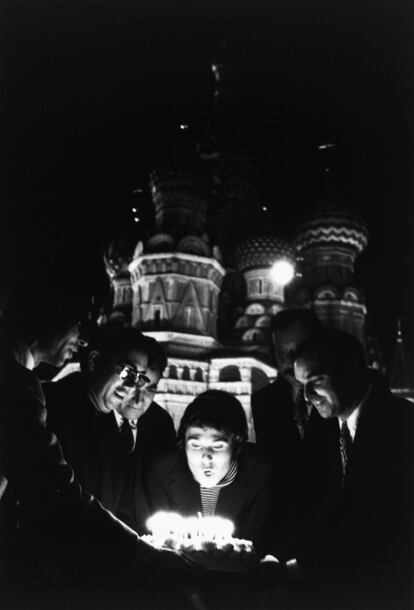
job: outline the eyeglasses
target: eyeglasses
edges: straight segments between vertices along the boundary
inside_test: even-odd
[[[142,373],[135,370],[127,365],[122,366],[122,368],[119,373],[119,377],[123,385],[129,387],[134,387],[141,388],[150,383],[150,379]]]

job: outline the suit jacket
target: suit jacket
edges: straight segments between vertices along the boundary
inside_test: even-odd
[[[239,458],[237,478],[231,484],[221,489],[215,513],[231,520],[235,523],[235,536],[252,540],[258,553],[265,553],[267,545],[267,536],[271,514],[271,465],[261,456],[253,445],[247,444]],[[200,487],[193,477],[188,467],[184,450],[178,449],[157,461],[146,477],[146,486],[150,508],[153,513],[162,510],[176,511],[185,516],[195,515],[202,510]]]
[[[394,397],[376,376],[372,379],[373,387],[366,404],[362,406],[341,496],[333,506],[325,531],[318,542],[298,559],[303,572],[316,582],[330,582],[348,592],[351,602],[359,601],[360,607],[369,608],[412,608],[413,558],[414,529],[413,525],[414,455],[413,451],[414,429],[414,406],[405,400]]]
[[[146,412],[138,421],[136,442],[132,454],[128,455],[125,451],[114,413],[104,414],[98,412],[90,400],[81,374],[75,372],[58,382],[44,384],[48,407],[48,423],[61,442],[66,459],[70,462],[78,479],[86,490],[100,500],[105,507],[119,516],[120,503],[125,483],[133,486],[133,506],[134,514],[129,525],[139,532],[143,532],[145,522],[148,517],[148,507],[142,483],[143,472],[148,468],[152,461],[162,453],[171,450],[176,444],[176,436],[172,419],[164,409],[153,402]],[[127,482],[129,475],[133,480]]]
[[[13,338],[2,335],[0,345],[0,474],[3,481],[7,481],[6,489],[10,487],[20,504],[20,528],[16,556],[19,566],[18,581],[21,591],[24,586],[22,578],[28,578],[28,562],[24,566],[23,547],[34,560],[30,566],[39,571],[47,561],[50,568],[48,588],[42,592],[51,596],[54,585],[54,570],[58,565],[71,566],[71,580],[76,581],[76,568],[81,569],[82,560],[87,561],[89,568],[88,576],[92,579],[92,573],[100,573],[101,578],[113,568],[112,557],[117,556],[117,569],[129,571],[133,565],[137,571],[139,564],[143,567],[154,558],[154,550],[139,540],[135,532],[127,527],[106,510],[92,497],[84,492],[74,478],[73,471],[63,457],[61,447],[56,437],[46,426],[46,412],[44,394],[36,375],[17,361],[12,348]],[[38,582],[38,572],[34,581]]]
[[[309,419],[306,423],[303,439],[300,435],[294,417],[294,408],[291,387],[283,377],[279,376],[276,381],[252,395],[251,403],[257,443],[260,450],[272,461],[274,468],[274,486],[276,512],[274,520],[274,536],[278,542],[289,540],[310,523],[316,528],[321,506],[341,484],[341,461],[339,449],[339,431],[337,422],[323,419],[313,407]]]

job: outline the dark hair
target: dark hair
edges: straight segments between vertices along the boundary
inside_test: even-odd
[[[352,335],[340,330],[327,330],[309,338],[303,341],[298,348],[296,354],[296,360],[311,360],[321,365],[325,371],[330,373],[344,380],[350,379],[356,374],[362,376],[367,373],[367,368],[365,354],[362,346],[359,340]]]
[[[195,398],[187,407],[181,420],[178,432],[178,441],[181,447],[184,445],[186,431],[190,426],[211,427],[233,436],[234,447],[236,452],[240,451],[248,435],[246,415],[240,401],[231,394],[227,392],[219,390],[208,390]]]
[[[134,327],[127,327],[120,325],[110,324],[107,326],[96,327],[95,332],[91,335],[87,352],[98,351],[104,359],[110,359],[132,349],[141,349],[148,353],[148,338],[146,337]],[[87,355],[83,362],[87,362]]]
[[[298,323],[302,323],[308,327],[312,334],[321,332],[323,329],[322,323],[313,311],[309,309],[292,308],[290,309],[286,309],[279,312],[271,319],[269,327],[272,335],[273,334],[278,331],[287,329]]]
[[[160,372],[161,377],[167,365],[167,357],[163,348],[161,344],[157,342],[154,338],[149,337],[145,337],[147,343],[148,363],[148,368],[156,370]]]

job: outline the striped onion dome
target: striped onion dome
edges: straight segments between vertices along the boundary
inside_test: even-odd
[[[361,253],[368,243],[368,230],[364,219],[355,213],[330,207],[320,207],[308,216],[299,226],[295,238],[295,244],[299,254],[305,253],[314,247],[333,246],[338,246],[352,251],[355,256]]]
[[[288,241],[273,235],[254,235],[242,241],[235,249],[235,258],[237,268],[241,271],[254,268],[271,267],[276,260],[281,259],[287,260],[293,264],[295,263],[294,249]]]

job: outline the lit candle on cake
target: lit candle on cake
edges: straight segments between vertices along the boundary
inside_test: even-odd
[[[184,541],[198,547],[204,542],[216,541],[223,543],[231,539],[234,529],[234,525],[230,520],[219,517],[203,517],[199,512],[197,517],[183,517],[177,513],[159,512],[148,519],[147,524],[147,528],[153,534],[154,543],[158,546],[162,546],[167,539],[171,539],[175,542],[177,547],[181,546]]]

